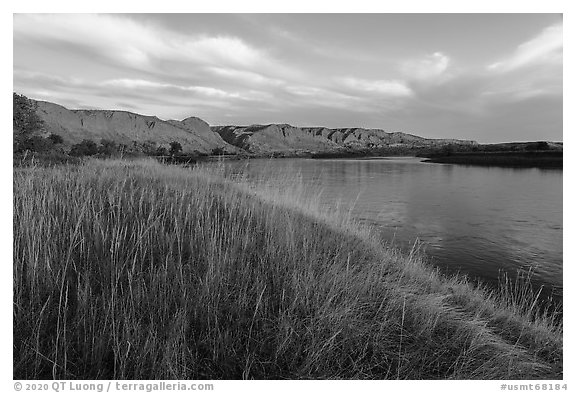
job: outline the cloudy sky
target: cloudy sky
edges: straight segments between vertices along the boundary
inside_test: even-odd
[[[241,124],[288,123],[299,126],[365,127],[408,132],[427,137],[472,139],[482,142],[534,140],[562,140],[562,64],[563,56],[562,15],[554,14],[175,14],[53,15],[14,14],[14,51],[13,76],[14,91],[33,98],[55,102],[70,108],[119,109],[171,119],[199,116],[213,125]]]

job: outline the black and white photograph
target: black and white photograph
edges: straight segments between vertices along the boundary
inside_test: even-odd
[[[564,368],[563,165],[563,13],[330,13],[322,13],[13,13],[12,291],[12,378],[24,391],[34,381],[70,381],[61,391],[101,391],[97,381],[113,381],[109,391],[123,391],[115,381],[163,381],[155,390],[218,390],[218,380],[517,381],[490,385],[492,390],[567,390]]]

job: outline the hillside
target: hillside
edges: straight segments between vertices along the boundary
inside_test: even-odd
[[[381,129],[351,128],[298,127],[287,124],[278,124],[239,126],[234,125],[210,127],[205,121],[197,117],[189,117],[183,120],[162,120],[155,116],[147,116],[125,111],[109,110],[70,110],[60,105],[48,102],[31,100],[36,108],[36,112],[44,123],[44,133],[61,135],[67,145],[75,144],[87,139],[97,142],[104,139],[127,145],[152,142],[159,146],[167,147],[172,141],[178,141],[182,146],[184,154],[200,153],[209,154],[216,150],[226,153],[236,153],[247,152],[257,156],[273,154],[287,155],[342,154],[368,155],[381,154],[417,154],[423,149],[433,149],[448,145],[463,147],[470,147],[478,145],[473,141],[446,139],[429,139],[402,132],[388,132]]]
[[[253,153],[272,152],[280,152],[287,153],[300,151],[317,152],[329,152],[342,150],[363,151],[370,149],[380,149],[401,147],[406,148],[426,148],[442,146],[447,144],[466,145],[477,145],[474,141],[446,139],[428,139],[401,132],[389,132],[379,129],[351,128],[340,128],[334,129],[323,127],[296,127],[286,124],[272,124],[268,125],[234,126],[212,126],[212,130],[219,134],[225,141]]]
[[[50,102],[36,101],[36,112],[44,122],[46,132],[61,135],[66,144],[74,144],[86,139],[97,141],[107,139],[129,145],[134,142],[141,143],[149,141],[166,146],[173,141],[179,141],[185,153],[191,153],[195,151],[203,153],[209,153],[216,148],[221,148],[228,152],[234,152],[238,149],[228,144],[217,134],[211,131],[209,125],[199,118],[191,117],[181,121],[164,121],[154,116],[146,116],[130,112],[110,110],[70,110],[62,106]]]
[[[328,151],[337,150],[341,145],[327,138],[303,131],[303,129],[286,124],[271,124],[269,125],[233,126],[216,126],[211,129],[218,134],[228,143],[239,147],[252,153],[284,152],[303,151]]]

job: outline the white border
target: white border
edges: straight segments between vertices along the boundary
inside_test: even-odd
[[[406,0],[375,4],[375,0],[357,0],[338,3],[306,0],[295,0],[281,4],[262,0],[183,2],[185,1],[167,0],[145,4],[140,1],[101,0],[88,3],[68,0],[46,1],[35,0],[2,5],[2,52],[6,57],[1,75],[3,83],[2,107],[3,130],[0,134],[4,154],[0,156],[2,187],[0,194],[0,220],[1,224],[0,243],[1,257],[0,287],[2,291],[0,299],[2,349],[0,360],[1,379],[0,386],[7,392],[13,391],[12,372],[12,213],[12,178],[11,135],[9,131],[10,86],[12,85],[12,66],[13,46],[12,35],[13,13],[102,12],[213,12],[221,13],[252,12],[319,12],[342,13],[375,12],[398,13],[408,12],[429,13],[564,13],[564,114],[565,172],[568,176],[564,179],[564,267],[565,331],[564,382],[573,390],[570,368],[574,363],[573,350],[574,308],[571,302],[575,295],[570,280],[574,275],[574,252],[571,248],[571,242],[576,240],[572,220],[575,216],[573,172],[574,166],[573,154],[574,106],[573,90],[576,85],[573,74],[575,69],[573,37],[576,37],[571,0],[522,1],[488,0],[472,2],[448,0]],[[355,390],[380,392],[405,390],[427,392],[432,391],[453,392],[495,392],[500,390],[501,381],[286,381],[282,382],[262,381],[215,381],[217,392],[248,390],[258,392],[267,392],[273,389],[279,392],[306,390],[350,391]],[[525,380],[517,383],[530,383]]]

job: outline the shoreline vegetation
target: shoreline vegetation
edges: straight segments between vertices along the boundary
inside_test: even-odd
[[[392,157],[418,157],[423,158],[422,162],[465,165],[526,168],[563,169],[563,150],[529,150],[519,151],[515,150],[492,151],[481,148],[475,151],[452,151],[448,153],[438,150],[408,149],[375,149],[363,151],[355,150],[346,150],[331,152],[300,152],[261,154],[234,154],[161,156],[155,157],[159,162],[167,164],[193,164],[205,162],[252,159],[273,158],[297,158],[320,159],[356,159],[360,160],[381,159]]]
[[[417,248],[407,254],[388,246],[374,231],[352,220],[347,212],[321,207],[315,193],[293,178],[261,179],[257,182],[229,176],[216,166],[163,165],[154,160],[108,160],[86,159],[78,164],[14,167],[14,279],[13,296],[14,379],[521,379],[563,379],[563,326],[561,313],[539,309],[539,294],[523,281],[505,282],[498,290],[475,286],[463,276],[447,277],[430,266]]]
[[[188,155],[157,157],[161,163],[183,164],[192,164],[209,161],[253,159],[264,158],[298,158],[321,159],[375,159],[391,157],[423,157],[423,162],[480,166],[512,167],[523,168],[563,169],[563,155],[562,146],[550,148],[548,142],[527,142],[527,143],[480,145],[474,146],[474,150],[460,146],[447,145],[441,148],[379,148],[364,150],[343,149],[338,151],[324,152],[279,152],[267,154],[231,154],[186,156]]]
[[[319,153],[312,154],[310,158],[321,159],[355,158],[359,159],[395,156],[412,156],[424,158],[423,162],[467,165],[510,167],[541,168],[546,169],[563,169],[563,153],[562,144],[543,142],[525,142],[523,143],[509,143],[468,146],[454,145],[447,145],[440,148],[429,149],[425,148],[405,149],[374,149],[367,151],[362,151]]]
[[[500,151],[496,152],[457,152],[447,155],[438,155],[432,156],[423,162],[485,166],[515,167],[561,169],[563,168],[563,151],[526,151],[522,152],[510,151]]]

